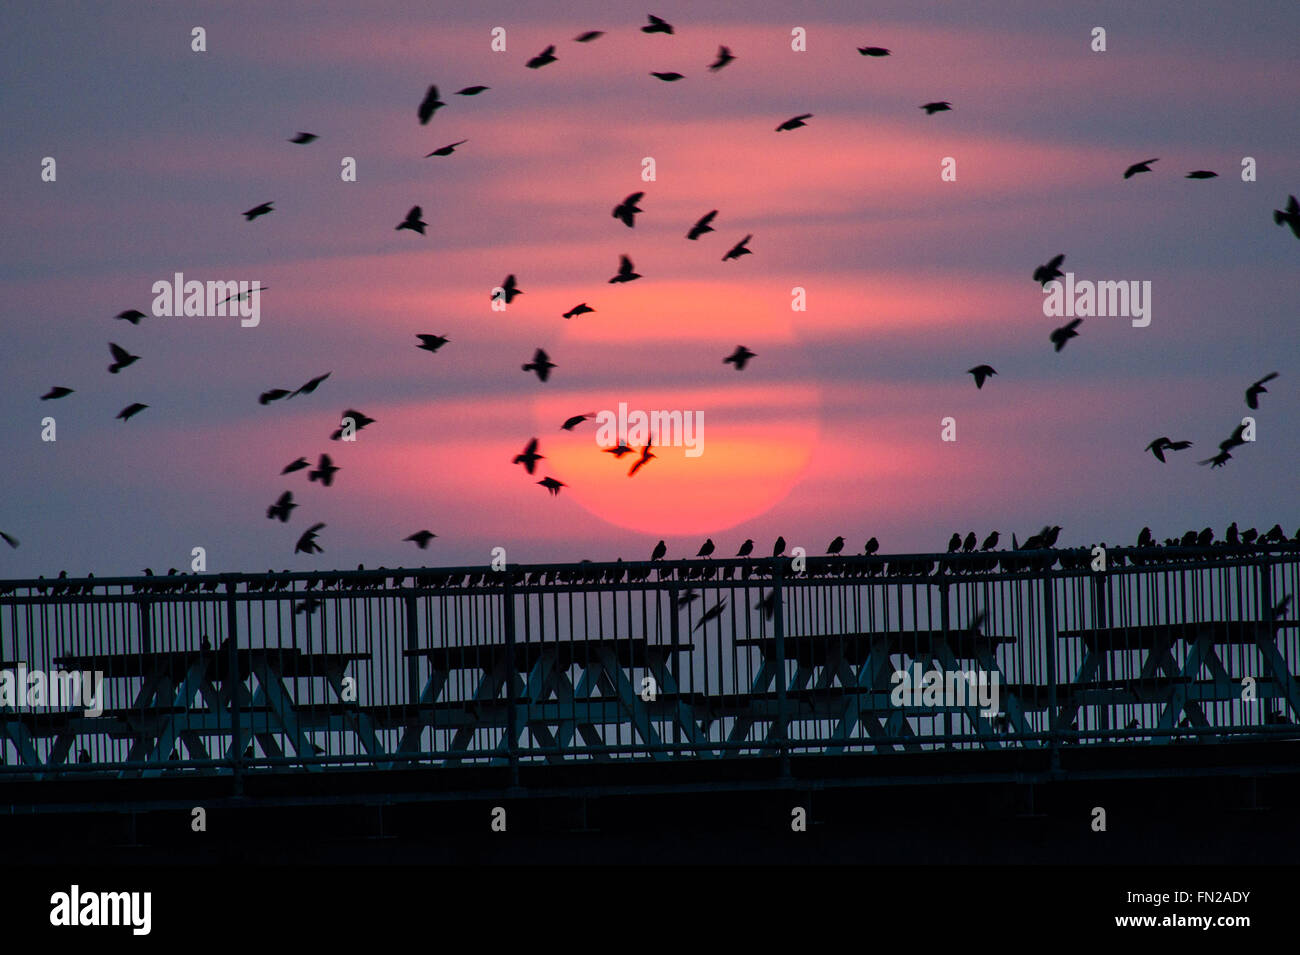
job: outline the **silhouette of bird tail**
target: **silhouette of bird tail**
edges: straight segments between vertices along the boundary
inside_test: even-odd
[[[1279,210],[1273,210],[1273,217],[1276,225],[1282,225],[1284,220],[1283,213]]]

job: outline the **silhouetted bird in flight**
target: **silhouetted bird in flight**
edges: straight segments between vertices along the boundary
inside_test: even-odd
[[[332,486],[334,475],[340,468],[332,463],[330,455],[321,453],[316,469],[309,471],[308,477],[310,482],[320,481],[326,487]]]
[[[1055,347],[1055,351],[1059,353],[1065,346],[1069,339],[1078,336],[1077,328],[1082,322],[1082,318],[1076,318],[1066,324],[1052,331],[1049,338]]]
[[[404,542],[413,542],[422,550],[426,549],[430,541],[438,536],[427,530],[421,530],[403,539]]]
[[[609,279],[609,284],[616,284],[630,282],[643,276],[635,272],[630,258],[626,255],[620,255],[620,262],[618,272],[615,276]]]
[[[290,141],[291,143],[298,144],[309,144],[319,138],[316,134],[312,134],[307,132],[298,132]]]
[[[1164,451],[1169,450],[1183,450],[1192,446],[1192,442],[1186,440],[1172,441],[1166,436],[1161,436],[1150,443],[1145,449],[1153,454],[1160,462],[1165,463]]]
[[[1218,174],[1212,171],[1204,170],[1196,170],[1188,173],[1185,178],[1191,179],[1205,179],[1216,178]]]
[[[537,348],[532,361],[522,365],[522,370],[535,372],[540,381],[544,382],[548,380],[551,369],[556,366],[550,360],[546,352],[542,348]]]
[[[692,630],[697,630],[704,626],[709,621],[719,618],[725,610],[726,602],[726,598],[722,598],[716,605],[705,612],[697,622]]]
[[[1200,465],[1210,464],[1213,469],[1224,465],[1233,457],[1228,451],[1224,450],[1209,459],[1198,462]]]
[[[738,345],[731,355],[726,357],[721,361],[724,363],[730,363],[734,365],[737,371],[743,370],[750,359],[756,357],[756,353],[754,353],[742,345]]]
[[[961,548],[962,540],[960,533],[954,533],[950,539],[947,550],[948,553],[953,553],[957,551]]]
[[[278,519],[283,523],[289,520],[292,509],[298,506],[292,499],[292,492],[287,490],[280,495],[275,503],[267,508],[267,519]]]
[[[857,48],[858,52],[863,56],[878,57],[882,57],[889,56],[891,52],[889,49],[878,47],[869,46]]]
[[[516,278],[514,274],[509,274],[500,287],[502,292],[502,296],[508,306],[516,296],[524,294],[522,290],[518,289],[516,282]]]
[[[629,478],[633,476],[652,459],[657,456],[651,452],[651,443],[649,441],[641,450],[639,459],[634,463],[628,473]]]
[[[563,314],[562,318],[569,319],[582,314],[592,313],[597,310],[589,306],[584,302],[575,306],[567,312]]]
[[[674,31],[672,25],[666,21],[654,15],[648,15],[648,25],[641,26],[641,32],[649,34],[654,33],[662,33],[671,35]]]
[[[567,485],[549,476],[537,483],[547,489],[551,496],[557,496],[561,488]]]
[[[426,234],[427,223],[422,218],[422,210],[420,206],[416,205],[411,208],[406,215],[403,221],[395,227],[395,231],[406,230],[414,231],[422,235]]]
[[[612,217],[618,219],[630,228],[634,226],[634,216],[642,211],[637,204],[644,196],[645,192],[636,192],[629,195],[612,209]]]
[[[1033,274],[1033,279],[1044,286],[1053,279],[1065,277],[1060,269],[1066,254],[1061,253],[1051,259],[1048,263],[1036,267]]]
[[[129,322],[133,325],[138,325],[141,319],[145,317],[145,314],[135,309],[128,309],[115,316],[115,319],[125,320]]]
[[[590,42],[604,35],[604,31],[596,30],[590,30],[581,34],[575,38],[575,42],[586,43]]]
[[[826,553],[829,555],[837,555],[842,552],[845,542],[843,536],[836,536],[827,546]]]
[[[625,454],[634,453],[633,449],[620,442],[616,447],[604,449],[604,453],[609,453],[614,455],[616,459],[620,459]]]
[[[995,370],[990,366],[986,364],[982,364],[969,369],[968,372],[973,375],[977,388],[981,389],[984,382],[988,377],[997,374]]]
[[[765,620],[770,620],[774,616],[775,608],[775,589],[761,596],[759,600],[754,604],[754,609],[761,611]]]
[[[446,145],[435,150],[425,156],[424,158],[448,156],[452,154],[458,146],[465,144],[469,141],[467,139]]]
[[[1265,383],[1278,377],[1278,373],[1274,372],[1268,374],[1251,385],[1245,393],[1247,406],[1253,410],[1258,409],[1258,396],[1268,391],[1264,386]]]
[[[443,336],[431,334],[423,334],[417,333],[416,337],[420,339],[420,343],[417,348],[432,352],[436,352],[444,345],[449,342],[449,338]]]
[[[136,402],[129,405],[122,409],[116,417],[125,421],[149,407],[148,405]]]
[[[708,538],[701,546],[696,556],[702,558],[711,556],[715,550],[715,545],[711,538]]]
[[[724,256],[722,261],[737,259],[743,255],[752,254],[752,251],[747,248],[747,244],[752,238],[752,234],[749,234],[733,246]]]
[[[247,221],[251,221],[274,210],[272,202],[265,202],[242,213],[245,217]]]
[[[592,412],[586,414],[576,415],[569,418],[561,425],[562,430],[571,431],[578,425],[594,415]]]
[[[558,59],[555,55],[556,46],[552,44],[540,53],[528,60],[526,66],[531,69],[536,69],[554,62]]]
[[[805,120],[812,118],[813,114],[801,114],[787,120],[776,127],[776,131],[790,131],[807,125]]]
[[[346,409],[341,416],[341,426],[331,434],[330,440],[341,440],[343,433],[343,423],[350,419],[352,423],[353,434],[360,431],[370,424],[375,423],[375,419],[369,417],[363,413],[353,409]]]
[[[313,378],[294,391],[289,397],[293,397],[302,394],[312,394],[322,382],[329,378],[332,372],[328,372]]]
[[[512,463],[517,464],[522,464],[529,475],[534,474],[536,462],[545,457],[537,452],[539,441],[534,437],[528,444],[523,452],[515,456]]]
[[[294,553],[304,553],[309,554],[324,552],[316,540],[317,533],[326,526],[324,523],[318,523],[313,525],[302,534],[295,545]]]
[[[430,85],[417,110],[418,117],[421,125],[427,124],[436,111],[446,105],[439,97],[437,85]]]
[[[470,96],[475,96],[491,88],[483,85],[472,85],[456,91],[455,95]]]
[[[877,538],[873,536],[870,538],[865,546],[865,554],[870,555],[875,554],[879,548],[879,543]]]
[[[997,545],[999,538],[999,533],[995,530],[984,540],[981,546],[981,551],[988,551],[994,549]]]
[[[72,389],[61,386],[52,386],[48,392],[40,398],[41,401],[59,399],[75,392]]]
[[[113,374],[117,374],[122,369],[132,364],[139,359],[139,356],[133,355],[120,346],[114,343],[109,343],[110,351],[115,361],[108,367],[108,371]]]
[[[286,389],[278,388],[273,388],[261,393],[258,399],[258,403],[264,406],[271,402],[285,398],[292,393]]]
[[[1128,179],[1137,174],[1142,173],[1150,172],[1149,164],[1159,160],[1156,158],[1152,158],[1134,164],[1128,167],[1123,175],[1123,179]]]
[[[652,561],[657,561],[663,559],[666,554],[666,542],[662,539],[654,546],[650,559]]]
[[[19,542],[16,538],[9,534],[4,532],[0,532],[0,539],[3,539],[11,548],[15,549],[19,546]]]
[[[281,475],[288,474],[309,467],[309,463],[305,457],[300,457],[288,465],[281,471]]]
[[[772,557],[777,558],[782,556],[786,548],[786,539],[780,535],[774,544]]]
[[[674,82],[684,78],[684,75],[676,72],[657,72],[653,71],[649,74],[665,82]]]
[[[1273,217],[1275,224],[1281,226],[1285,224],[1290,228],[1296,238],[1300,240],[1300,204],[1294,195],[1289,195],[1286,210],[1273,210]]]
[[[1219,447],[1221,451],[1229,451],[1233,448],[1244,445],[1246,442],[1244,436],[1246,425],[1239,424],[1229,438],[1219,443]]]
[[[716,72],[723,68],[736,58],[727,46],[720,45],[715,61],[707,68],[712,72]]]
[[[715,209],[706,214],[698,220],[690,230],[686,237],[691,240],[697,240],[699,236],[714,230],[710,224],[719,212]]]
[[[924,104],[919,108],[924,109],[928,115],[932,115],[938,112],[947,111],[951,111],[951,103],[947,101],[937,101]]]
[[[1289,605],[1292,599],[1292,595],[1288,594],[1272,607],[1272,616],[1275,618],[1281,618],[1286,616]]]

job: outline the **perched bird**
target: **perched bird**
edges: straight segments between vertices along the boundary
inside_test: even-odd
[[[992,367],[986,364],[982,364],[969,369],[967,372],[973,375],[977,388],[982,389],[983,382],[990,376],[998,374]]]
[[[1289,195],[1285,211],[1279,210],[1273,210],[1274,223],[1280,226],[1286,225],[1290,228],[1296,238],[1300,239],[1300,204],[1294,195]]]
[[[796,129],[807,125],[806,119],[812,118],[813,114],[801,114],[787,120],[776,127],[776,131],[787,131]]]
[[[298,144],[308,144],[319,138],[316,134],[312,134],[307,132],[298,132],[290,141],[291,143]]]
[[[604,31],[596,30],[590,30],[581,34],[575,38],[575,42],[586,43],[590,42],[604,35]]]
[[[1133,164],[1127,168],[1123,175],[1123,179],[1128,179],[1137,174],[1142,173],[1150,172],[1149,164],[1158,161],[1158,157]]]
[[[628,196],[613,208],[612,217],[618,219],[630,228],[634,226],[634,216],[643,211],[637,204],[644,196],[645,192],[636,192]]]
[[[975,550],[977,542],[977,538],[973,530],[968,533],[968,534],[963,541],[962,550],[966,553],[970,553]]]
[[[4,532],[0,532],[0,539],[3,539],[11,548],[15,549],[19,546],[19,542],[16,538],[9,534]]]
[[[1184,177],[1190,179],[1206,179],[1215,178],[1219,175],[1212,171],[1204,170],[1196,170],[1189,173]]]
[[[841,536],[836,536],[827,546],[826,553],[829,555],[837,555],[841,553],[845,543],[845,539]]]
[[[1242,542],[1246,544],[1251,544],[1255,542],[1258,536],[1258,533],[1256,529],[1252,527],[1244,531],[1242,531],[1240,537]]]
[[[629,282],[641,277],[641,274],[635,272],[630,258],[626,255],[620,255],[620,262],[618,272],[615,276],[609,279],[609,284],[616,284]]]
[[[938,101],[924,104],[918,108],[924,109],[928,115],[932,115],[938,112],[947,111],[951,111],[951,103],[946,101]]]
[[[115,417],[126,421],[150,406],[137,402],[129,405],[121,410]]]
[[[614,455],[616,459],[620,459],[625,454],[634,453],[633,449],[620,442],[616,447],[604,449],[604,453],[610,453]]]
[[[417,205],[412,207],[405,216],[404,220],[395,227],[395,231],[407,229],[418,233],[422,235],[426,235],[427,222],[422,220],[422,211],[421,206]]]
[[[286,474],[309,467],[309,463],[305,457],[300,457],[288,465],[281,471],[281,475]]]
[[[131,354],[120,346],[114,343],[109,343],[110,351],[115,361],[108,367],[108,371],[113,374],[117,374],[122,369],[132,364],[139,359],[139,356]]]
[[[628,473],[629,478],[633,476],[652,459],[657,456],[652,453],[650,441],[643,447],[639,458],[632,466]]]
[[[711,538],[708,538],[701,546],[696,556],[702,558],[711,556],[715,550],[715,545]]]
[[[588,413],[569,417],[561,426],[562,430],[571,431],[578,425],[594,415],[593,413]]]
[[[879,543],[876,537],[872,536],[867,542],[864,549],[866,554],[869,555],[875,554],[879,548]]]
[[[310,554],[324,552],[316,540],[317,533],[326,526],[324,523],[317,523],[313,525],[302,534],[295,545],[294,553],[303,553]]]
[[[259,396],[258,403],[264,406],[271,402],[285,398],[291,395],[291,392],[286,389],[278,388],[273,388],[263,392]]]
[[[1225,535],[1226,542],[1231,545],[1238,545],[1240,541],[1237,522],[1233,521],[1226,530]]]
[[[653,71],[649,74],[665,82],[674,82],[684,78],[684,75],[676,72],[657,72]]]
[[[786,548],[786,542],[784,536],[779,536],[774,545],[773,550],[773,557],[776,558],[783,556]]]
[[[512,463],[517,464],[522,464],[529,475],[534,474],[536,462],[544,457],[537,452],[539,442],[537,438],[532,438],[522,453],[515,456]]]
[[[878,57],[883,57],[888,56],[892,53],[889,49],[878,47],[869,46],[857,48],[858,52],[863,56]]]
[[[292,509],[298,506],[292,499],[292,492],[287,490],[280,495],[275,503],[267,508],[267,519],[279,519],[283,524],[289,520]]]
[[[662,33],[671,35],[674,31],[672,25],[657,16],[652,15],[648,15],[648,25],[641,26],[641,32],[649,34],[654,33]]]
[[[995,530],[984,540],[981,546],[981,551],[988,551],[994,549],[997,545],[999,538],[999,533]]]
[[[528,60],[526,66],[531,69],[536,69],[554,62],[558,59],[555,55],[556,46],[552,44],[540,53]]]
[[[1144,526],[1139,534],[1137,542],[1137,547],[1153,547],[1155,543],[1152,533],[1149,527]]]
[[[465,144],[469,141],[467,139],[446,145],[435,150],[425,156],[424,158],[448,156],[452,154],[458,146]]]
[[[705,612],[694,626],[693,630],[698,630],[711,620],[719,618],[725,610],[726,602],[726,598],[722,598],[716,605]]]
[[[289,397],[293,397],[302,394],[313,394],[317,387],[322,383],[329,378],[332,372],[328,372],[315,377],[304,384],[294,391]]]
[[[567,485],[549,476],[536,483],[547,489],[551,496],[558,496],[560,489]]]
[[[947,550],[948,553],[953,553],[959,550],[962,544],[962,536],[958,533],[954,533],[950,539]]]
[[[752,234],[749,234],[733,246],[723,257],[722,261],[737,259],[743,255],[752,254],[752,251],[747,248],[747,244],[752,238]]]
[[[1260,542],[1283,542],[1286,538],[1279,522],[1271,528],[1260,538]]]
[[[61,386],[54,386],[44,395],[39,399],[43,401],[58,399],[74,393],[73,389],[68,388]]]
[[[1036,267],[1033,274],[1033,280],[1044,286],[1055,278],[1063,278],[1064,274],[1059,270],[1066,254],[1061,253],[1051,259],[1048,263]]]
[[[251,221],[274,210],[272,202],[265,202],[242,213],[245,217],[247,221]]]
[[[731,355],[726,357],[721,361],[724,363],[730,363],[734,365],[737,371],[743,370],[750,359],[757,355],[742,345],[738,345]]]
[[[1213,541],[1214,534],[1211,528],[1206,527],[1196,537],[1196,546],[1203,547],[1208,547]]]
[[[1078,336],[1077,328],[1082,322],[1082,318],[1076,318],[1066,324],[1052,331],[1049,338],[1055,347],[1055,351],[1059,353],[1065,346],[1069,339]]]
[[[350,419],[353,433],[360,431],[370,424],[375,423],[375,419],[369,417],[363,413],[353,409],[346,409],[341,416],[341,426],[331,434],[330,440],[342,440],[344,426]]]
[[[128,309],[115,316],[115,319],[125,320],[129,322],[133,325],[138,325],[141,319],[145,318],[145,314],[135,309]]]
[[[403,539],[404,542],[413,542],[422,550],[426,549],[430,541],[436,537],[437,535],[427,530],[421,530]]]
[[[1232,456],[1228,451],[1224,450],[1209,459],[1198,462],[1200,465],[1210,464],[1212,468],[1223,467]]]
[[[417,348],[433,352],[437,352],[441,347],[449,342],[449,338],[438,335],[417,333],[416,337],[420,339],[420,343]]]
[[[537,347],[532,362],[526,363],[522,365],[522,369],[526,372],[531,371],[535,372],[540,381],[545,382],[548,380],[551,369],[557,366],[549,360],[549,357],[543,349]]]
[[[1278,373],[1274,372],[1268,374],[1251,385],[1245,393],[1247,406],[1253,410],[1258,409],[1258,396],[1268,391],[1264,386],[1265,383],[1278,377]]]
[[[589,306],[584,302],[575,306],[567,312],[563,314],[562,318],[569,319],[582,314],[592,313],[597,310]]]
[[[1144,450],[1150,451],[1160,462],[1165,463],[1164,451],[1169,450],[1183,450],[1193,445],[1192,442],[1186,440],[1172,441],[1166,436],[1161,436],[1150,443]]]
[[[314,482],[318,480],[326,487],[332,486],[334,475],[340,468],[332,463],[331,457],[327,454],[320,454],[317,469],[309,471],[308,477],[310,482]]]
[[[701,217],[691,228],[686,237],[691,240],[696,240],[703,234],[714,231],[710,224],[719,212],[715,209]]]
[[[456,91],[455,95],[470,96],[475,96],[491,88],[483,85],[472,85]]]
[[[650,559],[652,561],[657,561],[663,559],[666,554],[666,541],[661,539],[654,547]]]
[[[439,97],[437,85],[430,85],[417,110],[417,114],[421,125],[425,125],[438,109],[446,105]]]
[[[715,60],[708,68],[710,72],[716,72],[723,68],[736,58],[727,46],[720,45]]]
[[[742,544],[737,554],[738,557],[747,557],[753,552],[754,542],[752,539],[746,539]]]

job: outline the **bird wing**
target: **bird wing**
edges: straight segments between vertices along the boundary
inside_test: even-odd
[[[127,360],[132,357],[126,350],[114,343],[109,344],[111,353],[117,362],[122,362]]]

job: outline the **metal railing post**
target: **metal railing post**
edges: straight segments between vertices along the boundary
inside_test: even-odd
[[[787,742],[787,712],[785,648],[781,558],[774,558],[772,570],[775,659],[777,690],[778,718],[776,730],[780,757],[780,773],[782,778],[788,778],[790,774],[790,760]]]
[[[240,746],[241,741],[240,696],[241,681],[239,677],[237,635],[238,631],[237,610],[235,595],[237,584],[234,580],[226,583],[226,604],[227,630],[226,641],[228,648],[226,664],[228,668],[227,679],[223,685],[229,685],[229,690],[231,722],[233,787],[235,795],[242,795],[243,752]]]
[[[508,752],[510,787],[519,787],[518,746],[518,730],[515,698],[516,664],[515,646],[516,642],[516,626],[513,585],[511,579],[507,576],[503,584],[503,623],[506,651],[506,679]]]
[[[1051,771],[1060,770],[1060,741],[1056,725],[1058,701],[1057,696],[1057,656],[1054,597],[1050,572],[1045,570],[1042,582],[1042,600],[1044,621],[1045,649],[1045,665],[1047,669],[1049,754]]]

